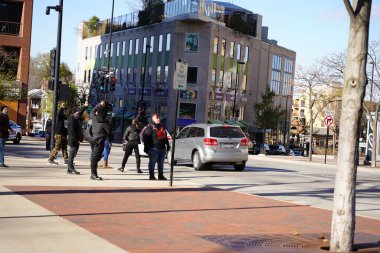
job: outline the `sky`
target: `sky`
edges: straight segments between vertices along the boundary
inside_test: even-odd
[[[321,0],[317,1],[299,0],[235,0],[230,2],[263,16],[263,26],[269,26],[269,38],[277,40],[279,45],[297,52],[296,64],[300,66],[306,66],[326,55],[346,50],[348,38],[349,24],[349,18],[342,0]],[[61,62],[67,63],[73,72],[76,65],[76,54],[78,30],[78,26],[81,21],[90,19],[94,14],[103,20],[111,17],[112,0],[64,0],[63,7],[62,41],[61,52]],[[59,4],[59,0],[34,0],[31,55],[35,56],[39,53],[46,53],[56,46],[57,36],[58,13],[52,10],[50,15],[45,14],[46,6],[54,6]],[[380,40],[380,0],[372,0],[372,6],[369,41]],[[115,6],[114,17],[132,12],[138,6],[138,0],[115,0]]]

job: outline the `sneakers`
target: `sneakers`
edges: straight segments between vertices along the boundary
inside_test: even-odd
[[[68,169],[67,172],[67,174],[73,174],[78,175],[81,173],[77,171],[78,170],[72,169]]]
[[[124,172],[124,168],[119,168],[117,169],[121,172]]]
[[[158,180],[165,181],[168,179],[164,176],[162,175],[158,177]]]
[[[0,164],[0,167],[10,167],[5,164]]]
[[[90,179],[92,180],[96,180],[101,181],[102,179],[102,178],[96,175],[91,175]]]
[[[50,165],[58,165],[58,163],[56,161],[49,159],[48,162]]]
[[[150,175],[149,180],[156,180],[156,177],[155,176],[151,176]]]

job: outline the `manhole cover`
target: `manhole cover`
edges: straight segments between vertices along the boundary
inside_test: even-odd
[[[321,246],[320,241],[310,239],[300,236],[273,235],[230,235],[210,236],[206,235],[200,237],[204,239],[220,245],[227,248],[239,251],[243,251],[248,249],[257,248],[304,248],[302,249],[318,248]]]

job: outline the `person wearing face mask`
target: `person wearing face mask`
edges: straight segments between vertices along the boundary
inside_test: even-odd
[[[0,167],[8,167],[4,162],[4,155],[5,143],[9,136],[9,132],[12,132],[12,129],[9,123],[8,111],[8,107],[4,106],[1,107],[0,118]]]
[[[73,110],[73,114],[69,116],[68,121],[68,144],[69,148],[68,157],[68,166],[67,173],[70,174],[81,174],[75,169],[74,164],[74,159],[76,156],[79,149],[80,143],[83,139],[83,131],[82,127],[83,123],[82,118],[84,112],[87,108],[88,105],[86,101],[84,107]]]
[[[145,130],[143,135],[144,147],[144,151],[148,154],[149,158],[149,165],[148,163],[149,171],[149,180],[156,180],[154,173],[154,167],[157,162],[158,176],[158,180],[167,180],[163,173],[164,161],[166,156],[166,152],[170,150],[169,142],[167,136],[166,130],[162,125],[158,114],[153,114],[151,120],[152,118],[152,124],[148,125]]]

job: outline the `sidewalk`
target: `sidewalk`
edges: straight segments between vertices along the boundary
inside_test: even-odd
[[[101,170],[107,179],[103,182],[95,182],[88,179],[86,160],[77,162],[84,175],[75,176],[64,174],[65,166],[48,166],[45,158],[30,158],[11,156],[13,167],[0,169],[0,252],[12,253],[17,252],[39,253],[70,252],[130,252],[134,253],[157,252],[192,252],[232,253],[237,252],[327,252],[319,249],[327,245],[330,234],[331,212],[329,211],[261,197],[190,184],[184,180],[175,183],[175,187],[169,187],[168,182],[146,180],[147,174],[138,175],[134,171],[122,174],[116,170]],[[355,242],[361,252],[380,252],[380,220],[357,217]]]

